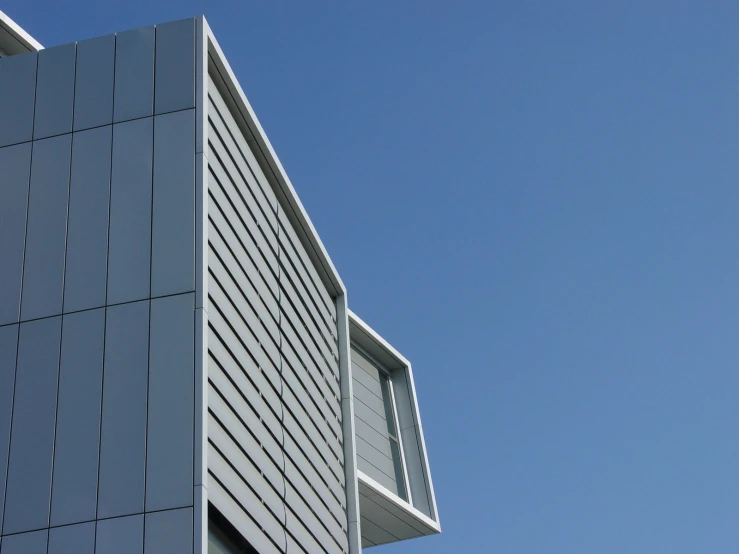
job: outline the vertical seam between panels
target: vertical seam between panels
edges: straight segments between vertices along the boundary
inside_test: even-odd
[[[148,308],[149,315],[148,328],[146,398],[146,412],[144,436],[144,479],[143,502],[143,514],[142,552],[145,547],[146,533],[146,503],[148,452],[149,398],[149,393],[151,362],[151,326],[152,302],[151,297],[152,275],[153,251],[153,245],[154,187],[155,145],[155,128],[156,74],[156,68],[157,58],[156,54],[157,32],[157,28],[155,25],[154,31],[153,58],[154,56],[152,87],[152,137],[151,146],[152,150],[151,185],[150,226],[150,250]]]
[[[7,503],[7,490],[9,479],[10,459],[12,440],[12,431],[14,415],[16,384],[17,386],[17,375],[20,341],[20,323],[22,311],[23,283],[25,275],[25,265],[30,197],[30,192],[34,145],[33,138],[33,127],[35,123],[36,96],[38,77],[38,53],[35,57],[36,64],[36,68],[34,84],[34,95],[33,112],[31,126],[32,130],[31,148],[28,172],[28,184],[26,202],[26,212],[24,238],[23,257],[21,268],[21,278],[17,313],[18,321],[18,332],[16,344],[16,354],[14,374],[13,393],[11,405],[11,413],[9,429],[8,450],[8,460],[4,478],[5,482],[2,518],[2,527],[0,527],[0,536],[4,529],[5,510]]]
[[[59,390],[61,374],[64,316],[65,289],[66,283],[66,270],[68,245],[69,220],[71,197],[71,184],[72,180],[74,141],[74,121],[76,89],[77,43],[74,44],[72,86],[72,105],[70,129],[69,166],[67,188],[66,216],[65,221],[64,252],[61,291],[61,305],[59,347],[59,357],[57,367],[57,378],[54,423],[54,434],[52,444],[51,466],[49,492],[49,504],[47,522],[47,527],[51,526],[51,511],[53,500],[53,491],[57,433],[59,400]],[[47,550],[48,552],[50,534],[47,530]]]
[[[113,159],[114,145],[115,126],[113,122],[114,117],[115,97],[116,60],[117,54],[117,35],[114,35],[113,62],[113,86],[111,116],[111,129],[110,158],[108,192],[107,244],[106,251],[105,292],[103,324],[103,350],[102,357],[100,414],[98,436],[98,457],[96,487],[95,512],[94,544],[92,548],[96,549],[97,543],[97,524],[99,505],[100,471],[101,463],[103,416],[104,396],[105,366],[107,343],[108,287],[109,266],[110,254],[110,231],[112,196]]]
[[[56,430],[58,419],[59,393],[60,376],[61,370],[62,353],[63,335],[64,319],[63,315],[59,315],[60,320],[59,341],[59,355],[57,365],[56,401],[55,403],[54,426],[54,436],[52,444],[51,468],[49,486],[49,494],[48,513],[46,522],[47,538],[47,552],[49,544],[49,529],[51,525],[51,508],[53,497],[53,487],[54,463],[56,444]]]
[[[10,454],[11,448],[14,407],[17,377],[17,367],[19,355],[20,339],[20,323],[17,324],[16,339],[16,350],[14,364],[13,391],[11,402],[9,432],[7,448],[8,453],[5,474],[3,478],[5,482],[4,486],[2,503],[3,503],[2,521],[0,523],[4,525],[5,510],[7,495],[8,480],[10,465]],[[0,537],[2,534],[3,527],[0,526]]]
[[[19,323],[22,318],[23,290],[24,288],[26,255],[27,242],[28,224],[30,209],[30,201],[31,183],[33,164],[33,158],[35,143],[32,137],[31,143],[31,150],[29,166],[28,188],[27,193],[25,226],[24,239],[23,258],[21,270],[21,283],[19,295],[18,312],[17,316]],[[34,86],[34,103],[32,119],[32,130],[35,123],[36,97],[38,78],[38,53],[35,57],[36,63],[36,70]],[[4,511],[3,513],[3,525],[4,523]],[[33,138],[33,130],[32,135]]]
[[[73,164],[74,140],[74,134],[73,130],[74,126],[75,102],[76,98],[76,65],[77,45],[75,42],[74,51],[74,64],[72,89],[73,87],[71,121],[72,131],[70,131],[69,166],[67,189],[67,213],[65,221],[64,258],[62,276],[62,294],[61,313],[64,313],[66,278],[67,251],[68,245],[69,220],[71,197],[71,189]]]

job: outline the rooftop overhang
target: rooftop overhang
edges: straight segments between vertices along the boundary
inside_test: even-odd
[[[39,51],[44,47],[4,13],[0,10],[0,56],[10,56],[30,52]]]
[[[410,489],[410,497],[407,502],[360,470],[358,471],[360,515],[363,546],[367,547],[441,533],[441,530],[419,410],[411,363],[391,345],[355,314],[349,310],[349,328],[351,341],[378,361],[389,372],[392,379],[403,450]]]

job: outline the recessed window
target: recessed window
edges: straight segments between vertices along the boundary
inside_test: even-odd
[[[355,429],[357,448],[358,469],[404,500],[409,501],[407,474],[403,453],[403,447],[393,385],[392,373],[370,355],[357,346],[352,344],[352,365],[355,406]]]

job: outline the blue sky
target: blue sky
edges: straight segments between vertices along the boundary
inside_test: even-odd
[[[413,362],[444,534],[374,550],[379,553],[608,554],[727,554],[739,552],[739,186],[739,35],[737,2],[456,2],[384,1],[339,3],[148,1],[6,0],[1,8],[46,46],[205,13],[349,290],[351,307]]]

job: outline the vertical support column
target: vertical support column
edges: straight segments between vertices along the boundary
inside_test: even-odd
[[[355,437],[354,424],[354,412],[352,383],[347,295],[345,292],[336,298],[338,334],[339,361],[341,384],[341,401],[345,475],[346,485],[348,538],[349,546],[349,554],[361,554],[361,530]]]

